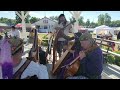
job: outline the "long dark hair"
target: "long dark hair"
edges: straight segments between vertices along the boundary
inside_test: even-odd
[[[120,30],[117,36],[117,39],[120,39]]]
[[[64,14],[60,14],[58,18],[58,24],[60,24],[61,23],[60,18],[63,17],[65,18],[65,23],[64,21],[63,25],[66,25],[67,21]]]

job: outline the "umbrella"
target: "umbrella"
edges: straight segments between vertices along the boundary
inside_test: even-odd
[[[14,27],[21,28],[22,26],[22,24],[18,24]]]

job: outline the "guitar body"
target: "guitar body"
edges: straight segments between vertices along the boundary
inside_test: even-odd
[[[58,60],[55,65],[55,61],[57,60],[57,49],[56,51],[57,47],[58,38],[62,37],[67,40],[69,41],[70,37],[65,35],[64,33],[64,29],[71,24],[76,22],[76,20],[73,21],[69,23],[69,24],[64,27],[57,30],[55,36],[55,38],[53,44],[53,61],[52,65],[53,63],[52,72],[54,74],[59,71],[60,67],[70,52],[71,48],[73,47],[74,43],[73,44],[69,46],[69,50],[67,50],[62,54],[64,55],[60,57],[59,62]]]
[[[75,61],[72,65],[68,66],[68,69],[67,67],[65,73],[64,78],[66,78],[70,76],[74,76],[77,72],[80,66],[80,61],[79,60]]]
[[[66,78],[70,76],[74,76],[77,72],[80,67],[80,56],[77,57],[70,63],[71,64],[67,66],[64,74],[64,78]],[[84,51],[86,55],[92,51],[99,46],[95,45],[90,48]]]
[[[74,45],[74,42],[70,42],[70,46],[69,44],[68,48],[63,54],[60,58],[56,63],[55,65],[54,63],[54,69],[53,67],[52,72],[55,76],[58,72],[59,74],[59,70],[62,68],[60,68],[68,58],[70,56],[71,52],[69,52],[73,49]]]

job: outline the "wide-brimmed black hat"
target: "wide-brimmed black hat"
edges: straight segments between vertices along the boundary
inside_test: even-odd
[[[59,17],[60,18],[61,17],[65,17],[65,15],[64,14],[60,14]]]

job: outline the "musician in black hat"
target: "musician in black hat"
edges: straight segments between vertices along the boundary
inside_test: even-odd
[[[72,25],[71,24],[70,25],[68,25],[70,23],[66,19],[64,14],[60,14],[60,16],[58,17],[58,23],[55,24],[54,28],[56,32],[57,30],[60,30],[60,29],[63,30],[63,31],[65,35],[68,36],[69,33],[70,32],[72,31]],[[65,50],[64,46],[66,46],[68,44],[68,40],[65,39],[64,37],[62,37],[62,34],[60,38],[58,38],[58,42],[57,42],[57,52],[58,52],[60,58],[61,57],[62,49],[63,49],[63,53]],[[65,27],[67,24],[68,26],[64,30],[62,29],[61,28]],[[60,35],[60,34],[59,35]]]

